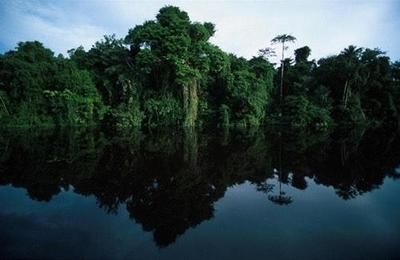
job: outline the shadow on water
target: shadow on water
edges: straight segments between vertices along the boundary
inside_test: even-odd
[[[296,202],[296,198],[284,189],[289,185],[297,189],[306,191],[310,181],[332,187],[340,198],[348,200],[380,187],[386,177],[399,178],[398,165],[400,160],[399,139],[397,135],[380,129],[355,131],[346,135],[335,133],[320,136],[272,130],[268,131],[209,133],[191,131],[179,132],[166,130],[149,133],[134,132],[127,136],[111,136],[97,130],[79,130],[75,129],[43,132],[34,131],[4,132],[0,137],[0,185],[10,185],[26,189],[31,199],[41,201],[51,201],[54,196],[63,191],[73,189],[73,192],[87,196],[94,195],[99,206],[111,214],[117,214],[119,206],[126,207],[131,219],[141,224],[143,230],[153,233],[155,243],[160,247],[168,246],[189,228],[194,227],[205,220],[213,218],[215,202],[222,198],[229,187],[248,181],[256,186],[257,190],[266,194],[266,201],[289,207]]]

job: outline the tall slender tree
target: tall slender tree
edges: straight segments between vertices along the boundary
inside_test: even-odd
[[[341,53],[341,57],[343,58],[344,62],[344,67],[346,71],[345,76],[346,74],[346,79],[343,94],[343,98],[342,98],[344,106],[346,109],[349,96],[351,95],[353,86],[357,81],[361,81],[360,71],[362,66],[360,62],[360,58],[364,49],[360,48],[353,45],[348,46],[350,47],[344,49]]]
[[[282,102],[283,98],[283,86],[284,68],[284,51],[289,47],[285,46],[286,41],[287,42],[295,42],[296,40],[296,38],[294,36],[286,34],[282,34],[277,36],[270,41],[274,44],[282,43],[282,50],[281,69],[280,90],[280,99]]]

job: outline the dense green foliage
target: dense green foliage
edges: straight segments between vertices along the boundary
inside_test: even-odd
[[[282,106],[276,105],[274,111],[275,117],[280,122],[285,122],[295,127],[321,129],[329,127],[333,122],[340,125],[351,127],[356,125],[379,124],[383,123],[398,126],[400,117],[399,94],[399,63],[391,63],[389,57],[385,56],[383,52],[378,49],[364,49],[350,46],[337,55],[321,59],[317,62],[308,60],[311,50],[307,46],[295,50],[295,61],[284,59],[283,95],[284,99]],[[282,77],[277,74],[275,85]],[[278,93],[275,93],[274,100],[278,100]]]
[[[226,53],[208,41],[215,32],[215,25],[190,21],[188,14],[176,7],[168,6],[161,9],[155,19],[132,28],[124,39],[118,39],[114,36],[107,36],[87,51],[80,47],[68,51],[69,57],[58,56],[38,42],[22,42],[15,49],[0,56],[0,121],[3,126],[50,126],[102,124],[112,128],[122,129],[144,126],[185,126],[251,127],[269,123],[284,124],[297,129],[324,130],[335,124],[351,126],[372,123],[386,123],[395,125],[399,124],[400,76],[400,62],[393,63],[378,49],[362,49],[351,45],[338,55],[321,59],[317,62],[308,60],[312,50],[306,46],[295,50],[295,60],[284,58],[285,43],[296,40],[293,36],[284,34],[276,37],[272,42],[282,44],[282,63],[277,69],[268,61],[272,48],[261,49],[260,55],[249,60]]]
[[[100,97],[95,87],[88,71],[78,69],[75,63],[60,56],[55,58],[51,50],[44,48],[42,44],[38,42],[26,42],[19,44],[15,51],[10,51],[1,57],[0,62],[0,90],[1,100],[0,119],[9,125],[20,126],[47,125],[85,124],[85,125],[97,122],[102,119],[104,108]]]

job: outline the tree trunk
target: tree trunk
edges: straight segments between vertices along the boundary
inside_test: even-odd
[[[346,108],[347,104],[347,98],[348,92],[347,94],[348,90],[348,80],[346,80],[343,93],[342,99],[344,104],[344,108]]]
[[[9,116],[10,115],[8,110],[5,104],[5,103],[2,98],[0,94],[0,99],[2,103],[5,113],[6,111],[7,116]]]
[[[187,127],[194,127],[196,123],[198,111],[198,84],[196,79],[193,79],[187,83],[183,88],[183,98],[184,120],[184,126]]]
[[[282,52],[281,69],[281,74],[280,91],[280,100],[282,104],[283,98],[283,85],[284,69],[284,41],[282,44]]]

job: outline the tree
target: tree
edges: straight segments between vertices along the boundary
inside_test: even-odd
[[[283,35],[279,35],[272,39],[271,42],[274,44],[281,43],[282,45],[282,50],[281,67],[281,71],[280,90],[280,96],[281,102],[283,99],[283,86],[284,68],[284,51],[288,48],[285,45],[286,42],[295,42],[296,40],[297,39],[293,36],[286,34],[281,34]]]
[[[16,50],[7,52],[0,60],[0,84],[1,88],[0,95],[5,96],[4,101],[1,96],[2,105],[6,110],[7,123],[10,125],[25,126],[35,126],[39,125],[43,126],[77,124],[91,124],[101,119],[103,106],[100,98],[88,71],[78,68],[75,63],[61,56],[55,57],[53,52],[49,49],[45,48],[42,43],[36,41],[32,42],[22,42],[18,44]]]
[[[277,56],[276,55],[275,50],[273,48],[267,47],[268,48],[260,49],[259,52],[259,56],[263,57],[264,59],[268,60],[268,58],[273,57]]]
[[[295,61],[296,63],[307,62],[307,60],[311,53],[311,49],[307,46],[306,46],[299,48],[295,50]]]
[[[362,49],[357,47],[353,45],[348,46],[350,47],[344,49],[341,53],[342,58],[343,56],[344,62],[344,66],[346,77],[343,94],[343,98],[342,98],[344,106],[346,109],[348,99],[351,94],[353,84],[356,84],[356,81],[360,79],[359,76],[359,72],[360,66],[359,59],[362,52]]]
[[[206,52],[209,45],[208,40],[215,31],[214,26],[210,23],[192,23],[187,13],[174,6],[167,6],[160,9],[155,21],[149,21],[130,30],[124,41],[131,46],[133,56],[132,58],[136,63],[138,69],[145,64],[147,74],[146,81],[154,82],[151,96],[158,99],[171,100],[171,98],[165,99],[164,97],[172,94],[172,98],[178,99],[181,106],[182,113],[179,111],[170,111],[170,113],[176,113],[173,117],[177,114],[181,114],[183,118],[177,122],[189,127],[194,127],[197,121],[200,99],[200,87],[209,69],[209,59]]]

